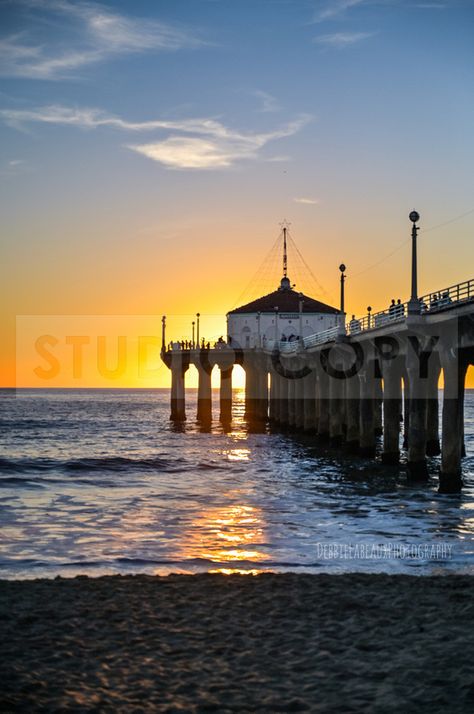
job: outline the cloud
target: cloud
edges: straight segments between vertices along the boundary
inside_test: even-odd
[[[178,130],[186,132],[196,132],[214,135],[224,138],[229,135],[229,130],[219,122],[211,118],[202,118],[178,120],[153,120],[138,122],[128,121],[114,115],[109,114],[97,108],[73,108],[60,105],[48,105],[37,109],[27,110],[5,109],[0,110],[0,117],[8,124],[15,127],[28,123],[40,123],[75,126],[85,129],[93,129],[103,126],[109,126],[117,129],[138,132],[162,129]]]
[[[286,163],[291,161],[291,157],[287,155],[276,155],[268,158],[266,160],[267,163]]]
[[[331,2],[327,3],[324,8],[318,11],[315,15],[313,21],[317,23],[336,19],[345,13],[349,9],[366,3],[368,0],[331,0]]]
[[[317,205],[319,204],[319,200],[310,198],[302,197],[298,197],[300,198],[294,198],[293,201],[298,204],[309,205]]]
[[[224,135],[221,130],[213,136],[199,137],[184,137],[173,135],[162,141],[136,145],[128,145],[129,148],[143,155],[168,167],[186,169],[212,169],[229,167],[242,160],[254,159],[258,157],[258,152],[269,142],[293,135],[307,123],[309,117],[301,117],[282,128],[269,133],[236,133],[226,130]]]
[[[260,99],[262,104],[261,105],[260,112],[267,113],[276,112],[280,110],[280,107],[276,99],[270,94],[266,92],[259,90],[254,90],[253,95]]]
[[[66,26],[61,26],[57,36],[48,37],[47,43],[31,40],[31,32],[22,31],[0,39],[0,75],[5,76],[45,80],[63,79],[71,76],[74,71],[87,65],[125,54],[167,50],[172,51],[185,48],[194,48],[204,44],[195,34],[162,22],[148,19],[127,17],[95,3],[74,3],[63,0],[45,0],[41,3],[34,0],[20,0],[19,6],[26,7],[34,14],[39,12],[47,14],[66,18]],[[34,31],[34,23],[30,20],[29,24]]]
[[[93,3],[75,3],[64,0],[51,0],[47,4],[54,10],[76,18],[83,22],[88,32],[104,50],[121,52],[142,52],[146,50],[176,50],[185,47],[194,47],[204,43],[190,33],[168,24],[147,18],[133,18],[118,14],[103,6]]]
[[[337,49],[342,49],[348,47],[371,37],[376,33],[370,32],[339,32],[336,33],[321,35],[314,38],[314,42],[325,46]]]
[[[239,152],[237,147],[232,148],[212,140],[196,137],[181,137],[173,136],[163,141],[139,145],[130,145],[129,148],[143,155],[168,167],[193,169],[216,168],[230,167],[237,158],[250,158],[254,154],[245,147]]]
[[[104,58],[104,53],[97,51],[77,51],[60,54],[56,56],[47,56],[43,47],[23,44],[19,35],[14,35],[0,41],[0,76],[14,77],[34,79],[58,79],[68,76],[71,71],[90,63],[99,61]]]
[[[13,177],[27,173],[31,170],[29,166],[27,161],[24,159],[15,158],[0,163],[0,177],[4,178]]]
[[[328,21],[335,21],[344,18],[348,11],[359,6],[376,6],[380,5],[385,6],[389,6],[393,4],[401,4],[410,8],[431,9],[443,9],[449,6],[447,0],[431,1],[429,0],[417,2],[410,0],[328,0],[323,6],[314,13],[312,23],[320,23]]]
[[[228,127],[214,118],[196,118],[172,120],[155,119],[139,122],[128,121],[95,108],[72,108],[59,105],[52,105],[29,110],[9,109],[0,110],[0,119],[11,126],[20,128],[29,123],[38,123],[68,126],[91,130],[106,127],[133,133],[156,132],[167,132],[168,136],[162,139],[137,144],[129,143],[126,147],[168,167],[192,169],[222,168],[231,166],[240,160],[257,158],[261,149],[269,142],[294,135],[311,120],[310,115],[302,115],[281,127],[269,132],[239,132]]]

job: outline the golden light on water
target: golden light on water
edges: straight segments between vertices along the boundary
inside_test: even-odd
[[[233,568],[218,568],[207,571],[212,574],[231,575],[245,575],[256,576],[261,574],[264,572],[271,572],[270,570],[256,569],[248,569],[248,570]]]
[[[249,461],[250,449],[246,448],[240,448],[238,449],[233,449],[228,452],[227,455],[228,460],[233,461]]]
[[[187,559],[203,559],[223,566],[214,568],[208,572],[226,574],[251,574],[256,575],[264,570],[250,566],[245,568],[245,563],[249,561],[253,563],[266,561],[270,557],[260,548],[265,542],[264,522],[261,509],[254,506],[242,504],[234,504],[226,506],[207,509],[199,514],[193,521],[183,540],[182,547],[182,555]],[[231,567],[229,563],[242,564],[241,567]]]

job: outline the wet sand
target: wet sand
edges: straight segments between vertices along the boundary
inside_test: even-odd
[[[252,577],[212,575],[156,577],[138,576],[0,582],[1,649],[0,654],[0,711],[5,712],[232,712],[404,712],[470,712],[474,702],[474,580],[469,576],[423,577],[372,575],[263,575]]]

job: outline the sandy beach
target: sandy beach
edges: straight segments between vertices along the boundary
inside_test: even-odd
[[[162,577],[131,576],[0,582],[1,647],[0,674],[2,685],[0,708],[2,712],[294,712],[469,712],[474,700],[474,604],[471,576],[423,577],[376,575],[284,575],[264,574],[257,577],[211,575]]]

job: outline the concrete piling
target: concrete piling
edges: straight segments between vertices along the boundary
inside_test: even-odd
[[[316,433],[317,428],[316,417],[317,398],[316,391],[316,374],[314,370],[311,371],[303,380],[304,415],[303,426],[305,432],[310,433]]]
[[[399,363],[395,361],[383,362],[383,379],[384,383],[383,394],[383,445],[382,462],[386,464],[398,464],[400,457],[400,417],[402,406],[402,371]]]
[[[461,464],[463,441],[463,400],[461,396],[464,391],[465,378],[468,365],[456,349],[442,352],[441,359],[444,376],[444,391],[442,421],[442,452],[439,490],[443,493],[449,493],[458,492],[462,487]]]
[[[375,412],[374,407],[375,393],[373,373],[373,367],[369,365],[361,370],[359,375],[360,383],[360,395],[359,428],[360,433],[359,442],[359,454],[364,457],[368,458],[374,456],[376,447],[375,438]]]
[[[426,458],[426,444],[427,440],[426,435],[426,399],[422,396],[414,396],[424,387],[417,378],[411,375],[410,379],[411,391],[409,403],[408,457],[408,472],[411,480],[423,480],[427,478],[428,474]]]
[[[346,442],[349,453],[358,453],[360,444],[360,381],[357,375],[350,376],[346,383],[346,422],[347,426],[346,435]]]
[[[212,401],[211,378],[211,370],[209,366],[205,364],[203,359],[203,363],[197,366],[198,372],[198,395],[197,416],[197,420],[204,423],[212,422]]]
[[[230,422],[232,417],[232,378],[233,366],[224,366],[220,368],[220,421],[224,423]]]

